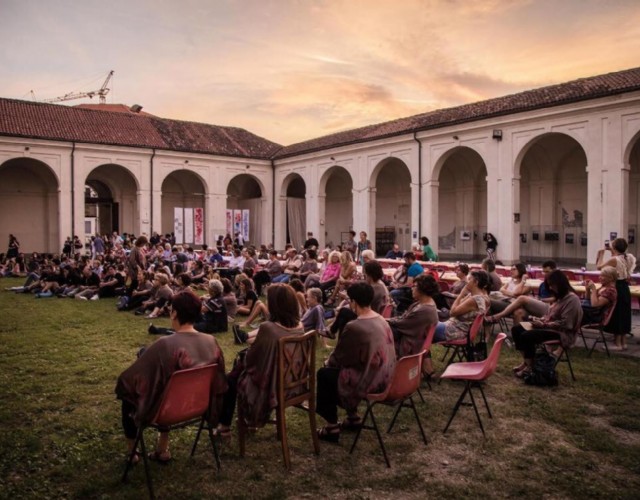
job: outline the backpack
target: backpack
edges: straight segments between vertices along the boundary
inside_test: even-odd
[[[130,297],[125,295],[122,295],[118,300],[116,304],[116,307],[118,311],[124,311],[128,310],[128,308]]]
[[[550,387],[558,385],[558,380],[555,368],[556,363],[556,359],[545,350],[536,353],[534,358],[533,369],[531,373],[525,375],[524,380],[527,385]]]

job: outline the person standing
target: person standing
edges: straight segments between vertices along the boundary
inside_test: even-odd
[[[12,234],[10,234],[9,237],[8,251],[7,252],[6,258],[9,259],[13,258],[17,258],[19,253],[20,244],[16,237]]]
[[[436,253],[435,253],[430,245],[429,239],[425,236],[420,238],[421,248],[423,254],[422,259],[427,261],[438,262],[438,257]]]
[[[626,335],[631,332],[631,298],[629,286],[629,279],[636,265],[636,257],[626,252],[628,246],[627,241],[623,238],[616,238],[610,243],[611,258],[604,263],[604,254],[606,249],[600,249],[597,254],[596,265],[600,271],[607,266],[615,267],[617,274],[616,286],[617,296],[616,305],[611,318],[607,325],[604,326],[604,331],[614,334],[615,342],[615,346],[610,347],[611,350],[622,351],[627,349],[626,340]]]
[[[497,240],[491,233],[487,233],[486,238],[486,250],[488,258],[495,262],[496,259],[496,251],[498,244]]]
[[[136,241],[134,247],[127,258],[127,274],[130,280],[130,285],[126,292],[129,297],[133,291],[137,289],[138,285],[138,274],[140,270],[146,270],[146,259],[143,248],[148,242],[147,236],[139,236]]]
[[[357,243],[355,240],[355,235],[356,235],[355,231],[351,230],[349,232],[349,239],[343,243],[342,248],[343,251],[348,251],[353,255],[351,256],[355,258],[357,250]]]
[[[308,232],[307,235],[307,239],[304,243],[304,248],[305,250],[309,249],[313,249],[315,250],[319,248],[319,244],[318,240],[314,237],[312,232]]]
[[[362,253],[366,250],[370,250],[372,247],[371,241],[367,239],[367,233],[364,231],[360,231],[360,239],[357,244],[357,259],[355,259],[360,265],[364,264]]]

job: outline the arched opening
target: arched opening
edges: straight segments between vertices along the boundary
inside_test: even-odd
[[[629,225],[627,237],[629,244],[629,252],[637,256],[640,248],[638,240],[640,225],[640,134],[636,137],[629,156],[629,162],[630,170],[629,177],[628,210],[628,217]]]
[[[263,227],[267,222],[266,215],[262,209],[262,200],[263,192],[257,179],[249,174],[240,174],[232,179],[227,188],[227,210],[231,210],[232,219],[227,221],[227,231],[233,234],[239,230],[243,232],[246,239],[252,244],[259,245],[266,242],[266,232]]]
[[[578,142],[569,136],[557,132],[536,138],[528,147],[520,165],[520,255],[522,260],[529,262],[540,262],[550,258],[566,263],[581,263],[586,260],[587,246],[587,161],[585,152]]]
[[[347,170],[342,167],[336,166],[326,172],[321,181],[321,186],[320,193],[325,195],[324,202],[324,211],[321,210],[321,225],[324,219],[325,241],[327,245],[336,245],[348,239],[348,231],[352,229],[353,223],[352,180]]]
[[[482,158],[476,151],[466,147],[459,147],[452,151],[443,163],[439,174],[438,209],[438,245],[440,258],[452,260],[461,259],[480,259],[484,253],[483,235],[487,230],[487,168]],[[433,235],[424,235],[431,240]]]
[[[14,234],[21,243],[20,251],[24,253],[33,252],[60,252],[58,182],[54,173],[45,163],[29,158],[16,158],[5,162],[0,167],[0,240],[4,245],[8,240],[9,234]],[[0,251],[6,252],[6,248]]]
[[[105,164],[93,169],[87,177],[85,183],[85,238],[96,233],[109,234],[115,231],[120,233],[137,234],[139,226],[139,215],[137,195],[138,187],[134,176],[122,166],[114,164]]]
[[[165,234],[173,232],[176,238],[176,244],[201,245],[205,243],[205,196],[206,190],[202,181],[198,175],[187,170],[179,170],[171,173],[164,180],[161,187],[162,195],[162,232]]]
[[[285,179],[286,190],[284,194],[286,198],[286,241],[292,244],[295,248],[299,248],[304,244],[306,233],[306,186],[304,181],[299,174],[292,174]]]
[[[405,163],[396,158],[389,158],[380,163],[376,168],[372,177],[373,181],[375,201],[371,204],[375,210],[375,231],[376,251],[379,256],[384,256],[393,246],[394,242],[398,243],[403,251],[411,250],[411,174]]]

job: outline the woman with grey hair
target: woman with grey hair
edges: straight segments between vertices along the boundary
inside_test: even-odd
[[[221,280],[213,279],[208,282],[208,289],[209,295],[202,298],[202,305],[200,318],[194,324],[194,329],[202,333],[213,333],[226,332],[228,328],[228,319],[226,307],[223,298],[223,285]],[[150,334],[160,334],[169,335],[175,332],[170,329],[160,328],[156,327],[151,323],[148,329]]]

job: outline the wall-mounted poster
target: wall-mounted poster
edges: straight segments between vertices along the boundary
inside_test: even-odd
[[[568,244],[574,244],[574,234],[572,233],[568,233],[566,234],[565,235],[565,243]]]
[[[242,210],[234,210],[233,213],[233,225],[232,238],[234,237],[236,233],[242,233]]]
[[[580,236],[580,245],[586,247],[587,245],[587,233],[583,232],[582,232]]]
[[[527,234],[525,233],[520,233],[520,242],[523,243],[527,243]]]
[[[174,207],[174,232],[175,240],[177,244],[182,244],[184,241],[184,215],[182,207]]]
[[[533,232],[532,235],[532,240],[534,241],[538,241],[539,239],[539,233],[537,232]]]
[[[249,222],[250,210],[248,209],[243,209],[242,212],[242,234],[243,238],[245,241],[249,240]]]
[[[628,244],[634,244],[635,242],[635,230],[634,228],[630,228],[628,231]]]
[[[204,242],[204,219],[203,208],[194,208],[194,243],[197,245],[202,245]]]
[[[193,208],[184,208],[184,243],[189,244],[193,244]]]
[[[232,235],[233,233],[233,210],[227,208],[226,213],[226,233]]]
[[[466,230],[462,230],[461,232],[460,230],[460,239],[463,241],[469,241],[471,238],[471,232]]]

